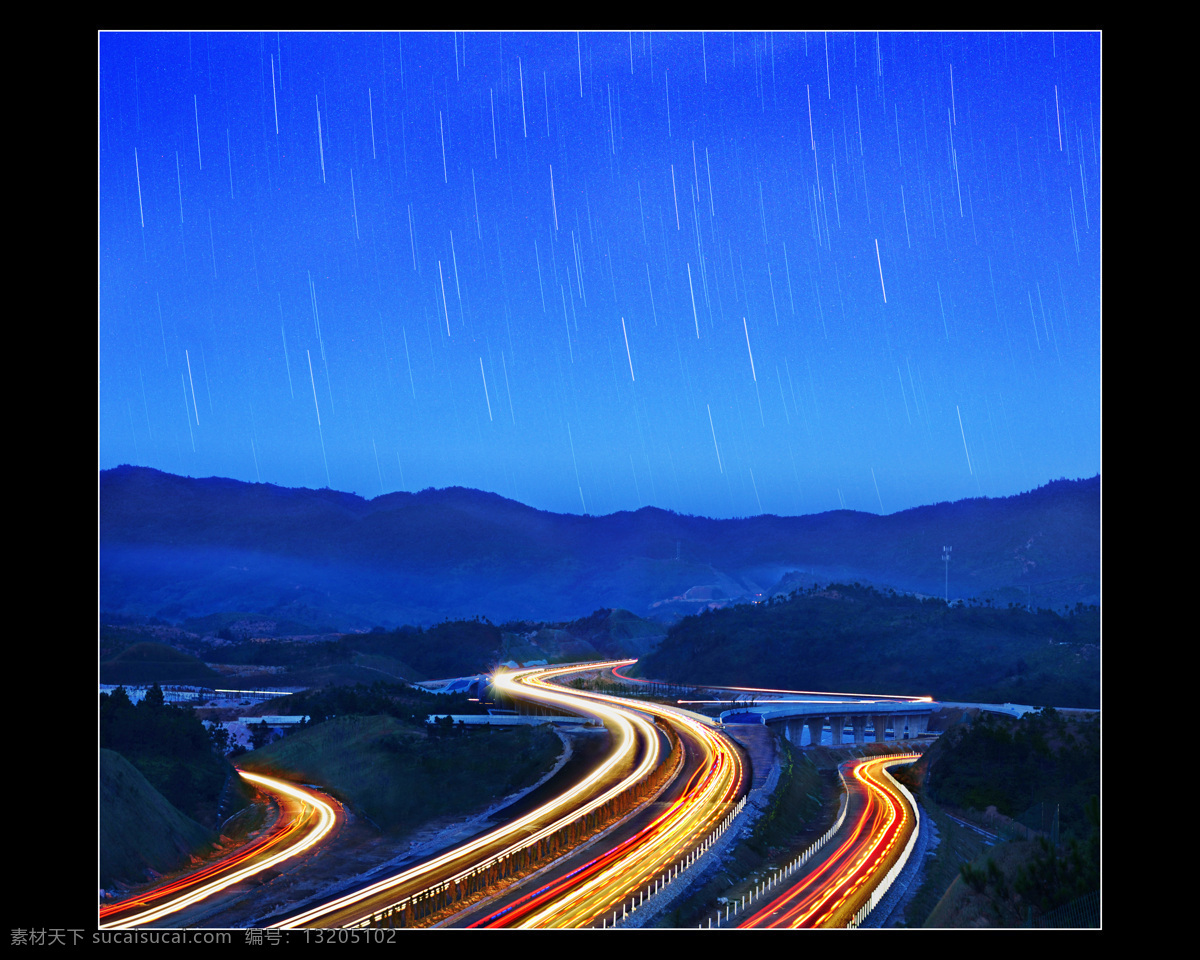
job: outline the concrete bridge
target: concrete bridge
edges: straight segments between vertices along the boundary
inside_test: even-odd
[[[804,726],[809,727],[811,744],[821,744],[824,727],[830,727],[833,745],[865,743],[867,726],[872,728],[874,742],[883,742],[890,727],[896,740],[915,739],[927,730],[929,716],[942,705],[929,701],[815,701],[780,705],[765,704],[722,711],[720,718],[723,723],[758,723],[782,727],[785,736],[795,745],[800,745]],[[847,727],[853,732],[847,737]]]

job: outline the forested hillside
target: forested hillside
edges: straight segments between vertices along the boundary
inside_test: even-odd
[[[744,604],[689,617],[672,627],[656,651],[637,664],[640,675],[658,679],[795,689],[933,696],[938,699],[1098,708],[1100,691],[1100,619],[1098,607],[1030,611],[1014,604],[1004,608],[985,603],[947,606],[941,599],[923,599],[852,584],[802,591],[762,604]]]

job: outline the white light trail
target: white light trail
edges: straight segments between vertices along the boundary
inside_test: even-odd
[[[444,139],[443,116],[441,111],[439,111],[439,131],[441,139],[442,154],[443,160],[444,183],[448,183],[448,176],[446,162]]]
[[[326,181],[326,176],[323,153],[323,138],[319,105],[319,95],[314,95],[316,106],[318,126],[318,139],[320,154],[320,160],[322,172],[322,178],[324,184]]]
[[[882,272],[881,262],[878,244],[878,240],[876,237],[875,242],[875,246],[877,254],[877,263],[879,267],[879,271],[881,282],[881,288],[883,292],[883,298],[885,303],[887,302],[886,297],[886,290],[884,283]]]
[[[552,198],[552,204],[554,216],[555,227],[556,231],[559,229],[557,217],[557,212],[554,186],[552,165],[549,165],[550,175],[550,182]]]
[[[519,74],[520,94],[522,109],[523,133],[526,139],[528,135],[527,130],[526,114],[523,87],[523,68],[521,58],[518,56]]]
[[[748,330],[746,318],[743,316],[743,322],[747,345],[752,371],[752,377],[756,383],[756,376],[753,359],[752,352],[748,335]]]
[[[629,365],[631,374],[631,381],[635,381],[634,373],[633,369],[626,327],[624,317],[621,318],[624,339],[627,352],[627,357],[629,361]]]
[[[135,171],[137,182],[137,186],[139,202],[139,211],[142,229],[144,230],[144,215],[141,190],[140,187],[140,168],[138,163],[137,150],[135,146]]]
[[[689,290],[691,294],[691,300],[693,309],[696,337],[698,340],[700,337],[698,327],[698,316],[696,310],[694,292],[690,270],[690,262],[687,266],[689,282]]]
[[[316,411],[319,435],[327,480],[327,486],[331,486],[326,453],[323,441],[323,431],[319,414],[319,408],[315,386],[315,379],[312,368],[311,359],[311,352],[306,349],[306,354],[310,371],[310,382],[312,386],[314,401],[314,407]]]
[[[191,387],[193,408],[196,418],[196,423],[198,426],[198,410],[194,393],[194,383],[190,366],[190,357],[187,350],[185,348],[185,358],[187,362],[189,384]]]
[[[718,461],[719,469],[723,474],[723,467],[719,452],[719,448],[715,434],[715,428],[713,425],[711,414],[711,407],[706,403],[706,408],[708,411],[708,416],[714,442],[714,446]]]
[[[489,416],[489,421],[493,420],[492,412],[490,406],[490,398],[488,394],[486,382],[486,375],[484,371],[484,368],[481,355],[479,359],[481,371],[481,376],[483,380],[483,386],[485,394],[485,401],[487,405]]]
[[[444,311],[446,322],[447,336],[450,337],[450,331],[448,313],[448,307],[446,303],[446,299],[444,287],[444,280],[441,260],[438,261],[439,271],[439,278],[443,301]]]
[[[568,434],[574,469],[577,481],[577,487],[580,493],[584,514],[587,515],[586,505],[581,486],[576,458],[573,446],[573,440],[568,421],[567,426]]]
[[[973,468],[972,468],[969,456],[969,451],[965,437],[965,432],[963,428],[961,417],[961,412],[958,405],[956,405],[956,410],[958,414],[958,419],[964,445],[964,449],[968,463],[969,471],[973,476]]]

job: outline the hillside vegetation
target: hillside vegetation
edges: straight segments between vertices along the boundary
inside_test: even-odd
[[[933,696],[938,699],[1079,707],[1100,706],[1099,608],[1081,606],[1061,614],[1046,610],[1032,612],[1014,605],[1004,609],[985,604],[948,606],[939,600],[907,596],[852,584],[796,592],[772,602],[734,606],[686,618],[671,628],[657,649],[637,665],[640,675],[657,679],[729,685]]]
[[[468,814],[519,788],[531,784],[552,767],[563,746],[549,726],[484,727],[427,734],[424,729],[389,716],[348,715],[313,725],[245,756],[240,760],[244,769],[317,784],[370,819],[380,830],[403,835],[431,818]]]
[[[99,802],[99,884],[102,889],[110,889],[119,883],[134,884],[145,880],[154,873],[165,873],[187,865],[192,856],[210,851],[218,839],[215,833],[183,815],[158,792],[134,766],[118,753],[102,748],[99,752],[98,798]]]
[[[197,658],[163,643],[147,642],[134,642],[106,659],[102,657],[99,663],[99,681],[104,684],[135,685],[159,683],[216,686],[221,676]]]
[[[230,814],[249,803],[253,793],[219,751],[216,741],[190,708],[165,703],[162,690],[155,685],[138,705],[132,704],[123,687],[99,697],[99,848],[102,888],[118,882],[137,883],[148,879],[148,870],[160,873],[186,866],[192,857],[210,852]]]
[[[932,746],[923,761],[926,790],[939,804],[982,811],[994,806],[1001,815],[1025,821],[1035,829],[1049,833],[1057,816],[1059,837],[1086,840],[1092,828],[1088,804],[1100,794],[1100,719],[1070,719],[1050,708],[1016,719],[983,712],[973,719],[955,725]]]
[[[165,704],[161,689],[155,686],[139,704],[133,705],[121,686],[112,694],[101,694],[99,708],[99,747],[117,751],[129,761],[169,803],[189,817],[210,828],[219,822],[222,799],[230,780],[238,781],[235,771],[219,752],[209,732],[189,707]]]
[[[1049,708],[1017,719],[980,712],[952,725],[909,770],[897,775],[916,792],[947,835],[925,875],[930,888],[919,893],[908,916],[909,923],[936,927],[1057,925],[1051,920],[1065,908],[1069,914],[1068,925],[1098,925],[1098,893],[1100,885],[1100,722],[1098,717],[1069,717]],[[979,850],[977,836],[969,835],[977,853],[951,855],[956,833],[966,833],[943,815],[942,807],[973,819],[1005,841]]]

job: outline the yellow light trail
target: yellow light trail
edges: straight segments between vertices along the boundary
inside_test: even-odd
[[[533,845],[598,808],[650,774],[659,761],[658,735],[652,723],[633,711],[592,698],[546,689],[538,691],[538,700],[605,721],[615,733],[616,746],[608,758],[579,784],[525,815],[486,834],[406,870],[297,915],[277,925],[286,929],[316,924],[336,912],[347,910],[395,889],[399,898],[387,906],[373,905],[368,913],[374,915],[405,903],[415,895],[463,881],[487,865]],[[536,673],[546,676],[636,662],[627,660],[557,669],[533,668],[495,676],[494,687],[514,695],[519,680]],[[641,762],[614,785],[580,807],[576,801],[626,763],[636,752],[639,734],[647,748]],[[551,821],[540,827],[536,826],[550,817]],[[530,691],[522,687],[522,696]]]
[[[130,917],[97,925],[102,929],[122,929],[146,924],[159,920],[232,886],[264,870],[277,865],[309,849],[324,839],[336,822],[335,810],[317,795],[303,787],[275,778],[238,770],[242,777],[270,792],[287,797],[302,804],[301,814],[282,836],[291,836],[302,824],[312,827],[300,839],[272,855],[253,864],[223,875],[164,903]],[[307,814],[307,807],[313,808],[313,813]]]
[[[740,793],[744,779],[739,754],[727,738],[678,710],[642,702],[635,709],[664,718],[687,729],[702,744],[705,754],[696,782],[656,820],[638,834],[623,853],[591,875],[580,879],[568,891],[558,891],[551,901],[523,917],[517,927],[588,926],[675,866],[676,862],[720,822]],[[523,679],[525,687],[536,687],[542,695],[558,696],[545,683],[551,677],[580,670],[576,667],[543,672]],[[578,696],[628,707],[627,702],[600,694],[572,693],[571,698]]]
[[[870,758],[854,762],[850,771],[853,778],[864,784],[867,794],[867,803],[848,835],[828,857],[800,883],[790,888],[739,923],[739,927],[807,927],[832,925],[844,911],[847,904],[863,899],[887,871],[893,850],[910,832],[914,815],[885,768],[894,764],[908,762],[921,756],[915,754]]]

